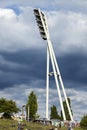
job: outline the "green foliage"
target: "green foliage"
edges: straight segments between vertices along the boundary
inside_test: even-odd
[[[86,116],[83,116],[82,120],[81,118],[80,126],[87,129],[87,115],[85,115]]]
[[[17,107],[15,102],[11,100],[8,100],[4,98],[0,98],[0,113],[4,113],[3,116],[7,118],[9,118],[10,117],[12,113],[17,113],[19,110]]]
[[[54,104],[51,108],[51,112],[50,117],[52,119],[60,119],[60,116],[58,114],[57,109],[55,105]]]
[[[37,100],[37,98],[34,92],[32,91],[29,96],[28,99],[27,106],[26,104],[27,116],[28,114],[28,105],[29,107],[29,118],[33,119],[31,120],[35,119],[38,107]]]
[[[63,104],[66,117],[66,120],[70,120],[70,117],[69,112],[67,106],[66,101],[63,101]],[[69,97],[68,99],[67,97],[68,101],[71,111],[72,112],[71,106],[71,102]],[[61,119],[63,120],[62,110],[61,113]]]

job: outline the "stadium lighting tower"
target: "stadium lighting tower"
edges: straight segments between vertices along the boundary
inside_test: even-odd
[[[53,75],[55,80],[56,85],[59,98],[61,108],[63,116],[63,120],[66,120],[66,117],[63,105],[63,104],[61,93],[60,88],[61,85],[62,89],[65,99],[69,113],[71,120],[72,122],[73,120],[73,118],[71,110],[68,102],[67,97],[64,86],[60,72],[57,62],[56,58],[52,45],[49,33],[48,28],[46,17],[44,13],[39,9],[34,9],[34,13],[36,18],[36,20],[41,36],[43,40],[47,40],[47,71],[46,75],[47,73],[46,78],[46,118],[49,118],[48,108],[49,100],[49,76]],[[53,72],[50,73],[49,70],[49,64],[50,66],[49,61],[51,58],[52,69],[53,67]]]

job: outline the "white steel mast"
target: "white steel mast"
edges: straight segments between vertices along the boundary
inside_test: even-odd
[[[73,121],[73,118],[71,110],[68,102],[67,97],[64,86],[61,75],[59,69],[56,58],[52,45],[49,33],[48,28],[46,17],[44,13],[39,10],[41,9],[34,9],[34,13],[36,18],[37,24],[39,28],[39,29],[42,39],[47,40],[47,68],[46,83],[46,118],[49,118],[49,112],[48,114],[49,106],[48,108],[49,100],[49,76],[53,74],[55,81],[56,85],[59,98],[60,104],[62,111],[63,116],[63,120],[66,120],[66,117],[63,105],[63,104],[60,88],[60,84],[62,88],[62,89],[65,99],[66,103],[69,113],[71,121]],[[53,68],[53,72],[51,73],[49,73],[49,67],[50,63],[49,65],[49,60],[51,60],[52,68]]]

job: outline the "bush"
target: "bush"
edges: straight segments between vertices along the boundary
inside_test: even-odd
[[[81,118],[80,126],[84,128],[87,128],[87,115],[86,115],[84,116],[83,116],[82,120]]]

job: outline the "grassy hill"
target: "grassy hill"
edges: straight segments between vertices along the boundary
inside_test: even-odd
[[[52,127],[50,126],[44,126],[39,124],[28,122],[23,121],[22,123],[21,121],[21,130],[48,130]],[[18,122],[13,120],[8,120],[10,119],[6,120],[8,119],[0,119],[0,130],[18,130]],[[66,127],[61,127],[63,128],[58,128],[58,130],[68,130],[68,128]],[[74,130],[82,130],[84,129],[78,128],[74,128]]]

